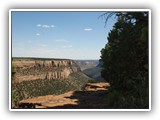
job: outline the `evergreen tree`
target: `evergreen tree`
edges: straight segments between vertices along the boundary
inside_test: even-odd
[[[103,62],[103,69],[101,73],[102,77],[107,81],[111,83],[111,88],[110,86],[108,97],[108,101],[109,105],[113,108],[148,108],[149,106],[149,88],[148,65],[148,12],[115,12],[117,13],[113,13],[117,16],[118,19],[113,28],[110,32],[108,36],[108,43],[104,46],[106,47],[101,50],[101,60],[99,60]]]

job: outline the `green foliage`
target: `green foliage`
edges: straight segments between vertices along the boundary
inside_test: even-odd
[[[68,79],[64,80],[38,80],[24,81],[20,83],[16,83],[12,84],[12,106],[15,106],[15,103],[20,100],[25,99],[26,99],[39,96],[52,95],[56,95],[65,93],[69,91],[79,91],[84,89],[84,87],[91,79],[85,75],[81,72],[77,72],[70,75]]]
[[[16,73],[16,69],[15,65],[12,64],[12,70],[11,68],[12,72],[12,79]]]
[[[113,107],[114,108],[148,108],[149,106],[149,92],[148,65],[148,13],[144,12],[129,12],[123,13],[117,12],[115,13],[118,18],[118,19],[113,28],[110,32],[108,36],[108,42],[105,47],[101,51],[101,60],[99,60],[103,62],[103,69],[101,73],[102,77],[107,81],[111,83],[110,92],[108,95],[109,100],[108,101],[109,105]]]
[[[11,90],[12,94],[11,92],[12,96],[12,107],[15,108],[16,106],[17,96],[14,90],[13,89]],[[16,73],[16,68],[14,64],[12,64],[11,73],[12,71],[12,77],[11,75],[12,79],[13,80]]]
[[[122,93],[116,90],[113,91],[108,93],[108,99],[109,97],[108,101],[107,101],[109,106],[112,106],[112,108],[121,108],[122,106],[123,104],[124,106],[125,98],[125,97],[121,94]]]

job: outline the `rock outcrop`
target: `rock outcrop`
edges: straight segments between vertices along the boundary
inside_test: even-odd
[[[67,79],[70,74],[73,73],[80,71],[80,69],[73,60],[54,60],[48,59],[50,60],[44,59],[36,59],[38,60],[32,59],[14,59],[13,58],[12,63],[15,67],[16,71],[15,77],[14,75],[15,82],[19,82],[31,80],[36,80],[40,79],[41,80],[46,79],[50,80],[55,79]]]

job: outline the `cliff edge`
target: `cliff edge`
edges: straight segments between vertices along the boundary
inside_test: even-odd
[[[16,70],[16,73],[14,77],[14,82],[19,82],[33,80],[46,80],[61,79],[67,79],[71,73],[75,73],[81,71],[79,67],[77,65],[73,60],[61,59],[62,60],[42,59],[31,59],[33,58],[27,59],[18,59],[14,58],[12,61],[12,65],[14,65]]]

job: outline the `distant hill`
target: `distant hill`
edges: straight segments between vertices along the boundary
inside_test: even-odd
[[[100,61],[98,65],[95,67],[102,67],[103,66],[103,62]]]
[[[99,60],[75,60],[76,64],[80,67],[82,71],[86,69],[93,68],[97,66],[99,64]]]
[[[104,81],[104,80],[101,76],[101,72],[102,68],[100,67],[92,67],[94,68],[90,68],[83,70],[83,73],[92,78],[98,81]]]
[[[103,63],[99,62],[99,60],[75,60],[76,64],[80,67],[83,73],[87,75],[87,76],[92,78],[98,81],[104,81],[104,80],[101,76],[101,72],[102,68],[101,68]]]
[[[87,75],[87,76],[92,78],[98,81],[104,81],[104,80],[101,76],[102,64],[104,64],[98,61],[100,60],[75,60],[76,64],[80,67],[83,73]]]

